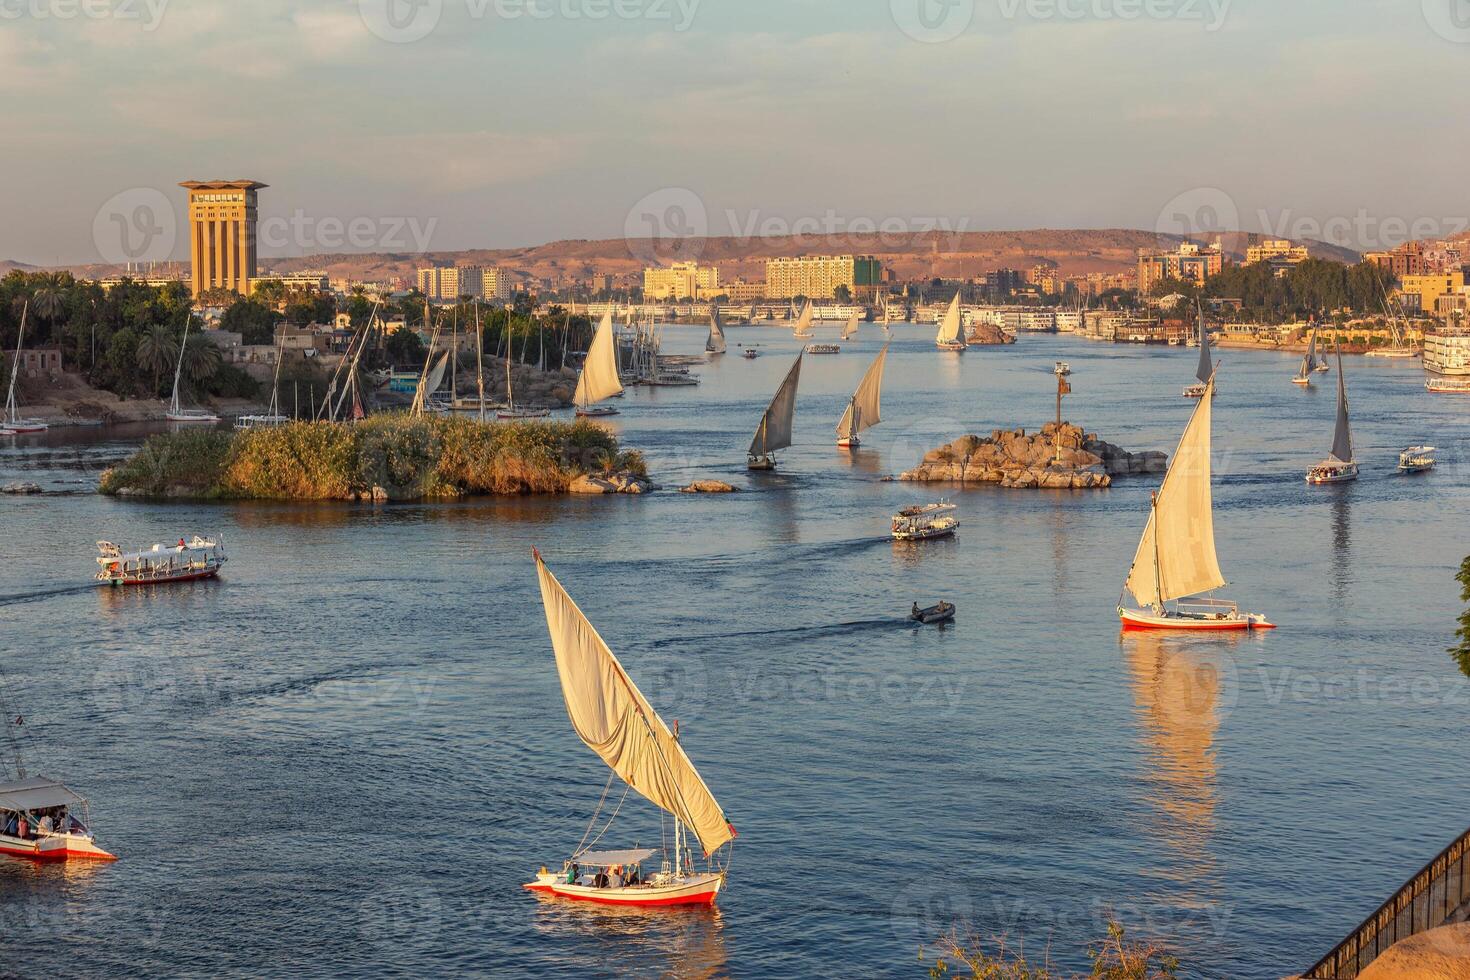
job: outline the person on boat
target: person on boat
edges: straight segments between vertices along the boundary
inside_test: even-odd
[[[626,887],[635,887],[640,884],[641,865],[633,865],[629,870],[626,883]]]
[[[608,877],[608,888],[617,889],[623,887],[623,882],[621,866],[614,866],[610,871]]]
[[[921,615],[921,610],[917,602],[914,602],[912,609],[912,617],[917,618]]]
[[[608,887],[609,877],[605,869],[599,871],[594,875],[593,882],[593,887],[601,889]]]
[[[178,543],[178,548],[181,550],[185,549],[186,546],[185,539],[181,537]]]
[[[569,866],[567,880],[567,884],[572,885],[576,884],[580,873],[579,865],[573,861]]]

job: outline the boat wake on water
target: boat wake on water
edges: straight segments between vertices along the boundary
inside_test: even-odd
[[[660,649],[698,643],[708,643],[724,639],[756,637],[791,636],[837,636],[862,633],[880,629],[908,629],[913,625],[907,619],[895,616],[890,618],[863,620],[778,629],[725,632],[716,634],[690,635],[653,640],[640,644],[631,644],[629,648],[641,646],[654,649]]]
[[[98,583],[89,583],[84,585],[75,585],[34,592],[4,596],[0,596],[0,606],[18,604],[62,596],[86,593],[100,588]]]

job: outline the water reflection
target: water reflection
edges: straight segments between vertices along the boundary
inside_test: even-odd
[[[570,936],[595,942],[607,956],[588,963],[586,973],[595,974],[606,971],[618,974],[652,975],[685,978],[718,978],[730,975],[722,915],[718,907],[694,907],[686,909],[644,909],[578,905],[546,896],[537,896],[539,907],[534,927],[549,940]]]
[[[872,476],[884,476],[882,456],[878,451],[862,449],[853,450],[837,448],[837,459],[840,465],[857,474]]]
[[[1214,740],[1224,711],[1233,705],[1235,693],[1235,643],[1215,637],[1204,639],[1149,632],[1121,633],[1121,644],[1131,677],[1137,717],[1143,731],[1148,769],[1146,776],[1149,800],[1159,816],[1152,831],[1177,858],[1175,866],[1158,871],[1165,877],[1183,882],[1218,884],[1219,867],[1210,850],[1217,824],[1217,767]]]
[[[1333,598],[1341,602],[1347,600],[1353,584],[1352,536],[1351,517],[1351,496],[1348,486],[1332,487],[1333,496],[1332,507],[1333,574]]]

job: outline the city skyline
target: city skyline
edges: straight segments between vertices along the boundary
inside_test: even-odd
[[[628,0],[629,16],[593,17],[596,0],[557,0],[542,19],[511,3],[432,0],[383,21],[384,4],[278,1],[241,8],[215,3],[96,4],[100,16],[59,17],[59,0],[36,0],[13,10],[0,37],[0,76],[16,91],[46,90],[48,97],[7,108],[13,138],[0,151],[7,173],[0,258],[42,265],[113,261],[96,227],[154,194],[185,216],[177,181],[246,175],[270,182],[260,219],[285,229],[279,245],[262,242],[262,258],[340,251],[446,251],[521,247],[565,239],[639,237],[652,213],[662,233],[752,236],[804,226],[960,230],[1129,228],[1176,231],[1192,222],[1368,250],[1466,230],[1453,162],[1470,144],[1443,113],[1470,49],[1437,0],[1335,6],[1313,0],[1292,5],[1162,0],[1128,20],[1129,0],[1068,5],[1026,0],[931,7],[940,20],[913,20],[903,0],[870,4]],[[179,233],[169,250],[140,260],[187,259],[187,236]],[[366,232],[354,240],[320,230],[355,223]],[[1411,96],[1384,78],[1413,75]]]

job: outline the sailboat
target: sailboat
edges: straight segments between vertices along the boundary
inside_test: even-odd
[[[170,407],[165,417],[169,422],[188,423],[219,423],[219,416],[205,410],[183,408],[180,393],[180,384],[182,367],[190,323],[186,320],[186,324],[177,364]]]
[[[619,414],[617,408],[596,404],[607,399],[623,395],[624,389],[619,374],[616,342],[611,314],[607,313],[602,319],[588,351],[574,396],[577,417],[605,417]]]
[[[507,406],[497,411],[497,418],[503,420],[519,420],[549,417],[550,413],[549,409],[541,408],[517,408],[515,405],[512,378],[511,353],[509,345],[505,362],[506,370]]]
[[[1190,419],[1160,489],[1152,495],[1152,509],[1117,609],[1125,629],[1221,630],[1274,629],[1262,615],[1242,613],[1234,602],[1205,597],[1226,584],[1218,563],[1215,544],[1211,480],[1211,433],[1214,381],[1211,377]],[[1129,593],[1137,603],[1137,608],[1124,604]]]
[[[814,335],[811,329],[814,317],[814,308],[812,302],[808,300],[797,318],[793,329],[795,338],[808,338]]]
[[[860,433],[880,423],[881,384],[889,345],[885,344],[881,352],[869,368],[849,402],[836,430],[838,436],[837,445],[843,448],[856,448],[861,445]]]
[[[439,325],[436,321],[431,337],[424,366],[410,411],[410,415],[419,416],[430,410],[430,399],[438,390],[442,384],[449,363],[450,351],[441,352],[436,362],[435,355],[440,333]]]
[[[20,364],[24,331],[28,314],[28,301],[23,308],[22,317],[17,337],[16,353],[13,362],[4,418],[0,420],[0,435],[42,432],[48,430],[48,424],[39,419],[29,418],[21,418],[18,413],[16,394],[16,387]]]
[[[1292,378],[1292,383],[1308,388],[1311,384],[1311,374],[1318,370],[1317,345],[1317,332],[1315,327],[1310,334],[1308,347],[1296,376]]]
[[[839,340],[846,341],[854,337],[858,333],[860,321],[860,314],[855,312],[850,317],[846,323],[842,331]]]
[[[279,377],[285,353],[283,345],[278,344],[276,350],[276,361],[272,385],[272,396],[267,413],[262,415],[257,414],[237,416],[233,427],[238,430],[275,427],[287,424],[291,420],[279,412]]]
[[[1214,370],[1207,328],[1201,306],[1198,315],[1198,332],[1200,355],[1196,377],[1198,382],[1185,388],[1183,394],[1187,398],[1200,398],[1205,397],[1207,390],[1212,398],[1216,391],[1213,382]]]
[[[776,469],[775,451],[792,446],[795,408],[803,354],[798,357],[763,416],[748,452],[748,469],[755,471],[771,471]]]
[[[539,552],[533,552],[545,611],[567,713],[577,734],[610,768],[609,787],[615,777],[673,818],[672,861],[663,858],[656,873],[643,869],[660,851],[653,849],[593,850],[612,822],[611,818],[592,842],[585,841],[557,873],[543,868],[524,889],[544,895],[622,907],[712,905],[727,881],[728,851],[724,868],[715,863],[714,856],[733,844],[736,832],[682,746],[677,725],[671,730],[633,681],[607,644],[548,568]],[[707,868],[696,869],[690,845],[699,845]],[[592,824],[599,822],[601,803]]]
[[[1332,450],[1327,459],[1311,468],[1306,477],[1308,484],[1319,485],[1351,482],[1359,477],[1359,468],[1355,460],[1350,427],[1346,384],[1341,361],[1340,346],[1337,352],[1338,366],[1338,401],[1336,426]]]
[[[939,349],[949,351],[965,351],[967,346],[963,333],[962,313],[958,291],[944,316],[940,320],[936,343]]]
[[[713,354],[725,354],[727,347],[726,339],[718,305],[714,303],[711,307],[711,318],[709,334],[706,344],[706,352]]]

